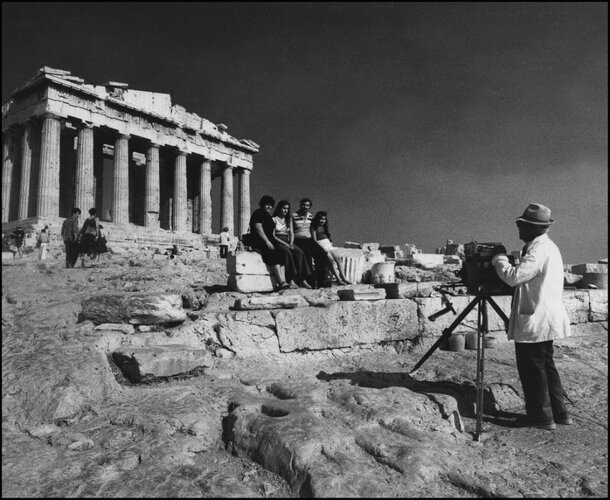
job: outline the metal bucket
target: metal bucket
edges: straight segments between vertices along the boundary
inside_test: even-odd
[[[394,283],[395,281],[395,262],[380,262],[374,264],[371,269],[371,278],[373,284]]]
[[[465,350],[465,335],[460,333],[454,333],[448,338],[449,346],[449,351],[460,352]]]

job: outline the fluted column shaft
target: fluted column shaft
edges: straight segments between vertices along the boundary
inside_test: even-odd
[[[14,140],[12,131],[6,131],[3,135],[3,159],[2,182],[2,211],[1,215],[3,223],[8,222],[10,209],[11,190],[13,178],[14,162],[13,152]]]
[[[211,176],[211,161],[207,159],[204,159],[201,165],[200,176],[200,193],[199,216],[199,230],[200,234],[205,235],[212,233],[212,210],[211,189],[212,185]]]
[[[115,223],[125,224],[129,222],[129,140],[130,136],[125,134],[121,134],[115,139],[114,156],[113,189],[112,212],[112,218]]]
[[[45,115],[43,120],[42,131],[40,161],[40,173],[38,189],[37,206],[37,216],[59,216],[59,184],[60,162],[60,121],[57,116],[49,115]]]
[[[146,158],[146,173],[145,196],[145,226],[150,227],[159,227],[159,222],[158,220],[160,208],[160,188],[159,145],[151,143],[147,151]]]
[[[27,123],[24,128],[22,137],[21,160],[21,174],[19,196],[18,219],[24,219],[28,217],[28,212],[30,193],[30,185],[32,162],[32,123]]]
[[[186,162],[186,153],[182,151],[179,151],[175,159],[174,182],[173,211],[173,230],[176,231],[182,232],[186,230],[187,213],[187,185]]]
[[[95,206],[94,179],[94,132],[91,125],[85,124],[79,131],[78,136],[77,155],[75,179],[75,184],[74,207],[80,208],[83,213]]]
[[[233,189],[232,166],[226,165],[222,173],[221,202],[221,228],[228,227],[230,234],[234,234],[233,200]]]
[[[250,171],[242,168],[239,172],[239,187],[238,210],[238,231],[237,236],[240,237],[249,230],[248,229],[251,208],[250,207]]]

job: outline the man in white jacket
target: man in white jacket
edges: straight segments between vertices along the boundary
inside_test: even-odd
[[[570,322],[562,299],[564,278],[562,257],[558,248],[546,233],[552,223],[550,208],[533,202],[516,221],[520,239],[526,242],[518,265],[513,266],[505,254],[497,254],[492,259],[492,264],[500,278],[515,289],[509,322],[508,339],[515,339],[516,362],[524,393],[527,419],[526,424],[533,427],[551,430],[556,428],[556,423],[570,425],[572,420],[564,403],[561,382],[553,360],[553,340],[570,336]]]

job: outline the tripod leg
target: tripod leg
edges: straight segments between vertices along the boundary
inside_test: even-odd
[[[477,391],[476,416],[476,434],[475,439],[479,442],[482,432],[483,399],[484,395],[484,364],[485,334],[487,333],[488,325],[488,320],[486,303],[486,299],[482,298],[479,303],[477,346],[477,378],[476,387]]]
[[[441,344],[445,339],[450,337],[453,331],[461,322],[472,310],[476,306],[480,299],[477,297],[473,299],[448,328],[444,329],[442,335],[424,355],[410,372],[411,373],[415,372],[432,354]]]

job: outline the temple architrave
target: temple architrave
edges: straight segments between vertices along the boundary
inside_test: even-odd
[[[226,125],[213,123],[172,102],[170,94],[129,89],[126,83],[108,82],[102,85],[91,85],[67,71],[43,67],[36,76],[11,94],[10,101],[2,106],[3,163],[2,178],[2,232],[11,232],[19,224],[32,231],[44,224],[59,228],[63,219],[70,216],[73,207],[81,207],[83,220],[94,206],[111,240],[123,239],[142,242],[185,243],[213,241],[223,226],[228,226],[231,234],[240,235],[246,232],[250,215],[250,188],[249,177],[253,167],[253,155],[259,151],[259,145],[250,140],[235,138],[228,134]],[[216,179],[220,184],[220,213],[213,213],[218,226],[213,228],[212,188]],[[237,200],[234,202],[234,177],[237,177]]]

